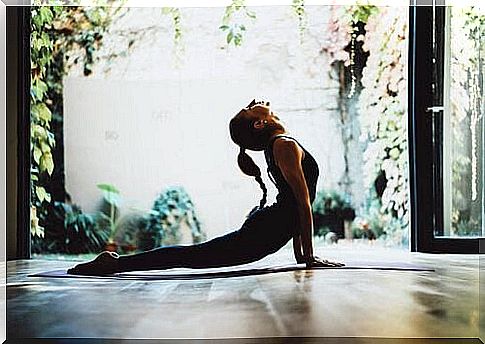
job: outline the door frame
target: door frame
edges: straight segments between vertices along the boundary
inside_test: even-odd
[[[410,244],[412,252],[445,253],[466,253],[475,254],[480,253],[480,246],[484,246],[484,239],[476,238],[447,238],[435,237],[433,233],[442,231],[444,227],[443,200],[444,193],[443,183],[443,90],[445,22],[446,8],[443,4],[436,4],[433,0],[433,5],[425,6],[411,5],[409,16],[408,103],[409,115],[408,119],[410,190]]]

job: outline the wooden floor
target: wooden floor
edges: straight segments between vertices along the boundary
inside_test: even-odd
[[[336,269],[293,271],[242,277],[169,281],[149,281],[70,279],[27,277],[31,273],[70,267],[72,262],[37,260],[8,261],[7,266],[7,339],[41,337],[143,338],[242,338],[243,342],[250,342],[247,337],[265,337],[268,343],[275,343],[278,337],[309,337],[306,342],[312,342],[312,337],[381,337],[386,338],[449,337],[477,338],[484,333],[484,312],[480,315],[479,290],[479,255],[440,255],[414,254],[381,248],[343,246],[339,248],[317,247],[317,255],[330,258],[385,262],[398,261],[412,263],[434,269],[435,272],[361,270],[344,270]],[[287,248],[250,266],[291,263],[291,249]],[[375,339],[370,338],[368,343],[383,343]],[[353,342],[362,344],[367,342],[363,338]],[[418,343],[427,343],[431,341],[412,341]],[[455,343],[466,343],[461,339]]]

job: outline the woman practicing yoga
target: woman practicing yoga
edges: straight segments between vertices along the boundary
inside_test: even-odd
[[[135,254],[121,256],[114,252],[104,251],[91,261],[79,264],[67,271],[71,274],[90,275],[101,275],[119,272],[177,268],[208,268],[232,266],[253,262],[277,251],[292,239],[295,258],[297,263],[305,263],[308,268],[316,266],[325,267],[340,267],[345,264],[321,259],[315,256],[313,250],[313,229],[311,205],[315,197],[316,187],[319,170],[315,158],[293,138],[288,135],[280,119],[271,111],[269,102],[253,101],[232,118],[229,125],[231,138],[241,148],[237,158],[238,164],[243,173],[254,177],[263,191],[263,196],[259,206],[254,208],[247,217],[240,229],[198,244],[166,246]],[[268,169],[268,174],[278,190],[277,201],[270,206],[266,206],[267,189],[261,177],[261,171],[245,150],[257,151],[264,151]]]

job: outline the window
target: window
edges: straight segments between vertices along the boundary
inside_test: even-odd
[[[484,177],[483,172],[483,126],[483,82],[484,46],[479,37],[483,36],[485,23],[485,12],[475,7],[435,6],[412,6],[410,16],[410,98],[410,136],[412,220],[412,251],[460,253],[478,253],[479,238],[483,236]]]

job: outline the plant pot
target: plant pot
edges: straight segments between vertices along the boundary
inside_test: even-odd
[[[105,246],[105,250],[113,252],[116,252],[118,247],[117,243],[111,242],[113,243],[107,243]]]

